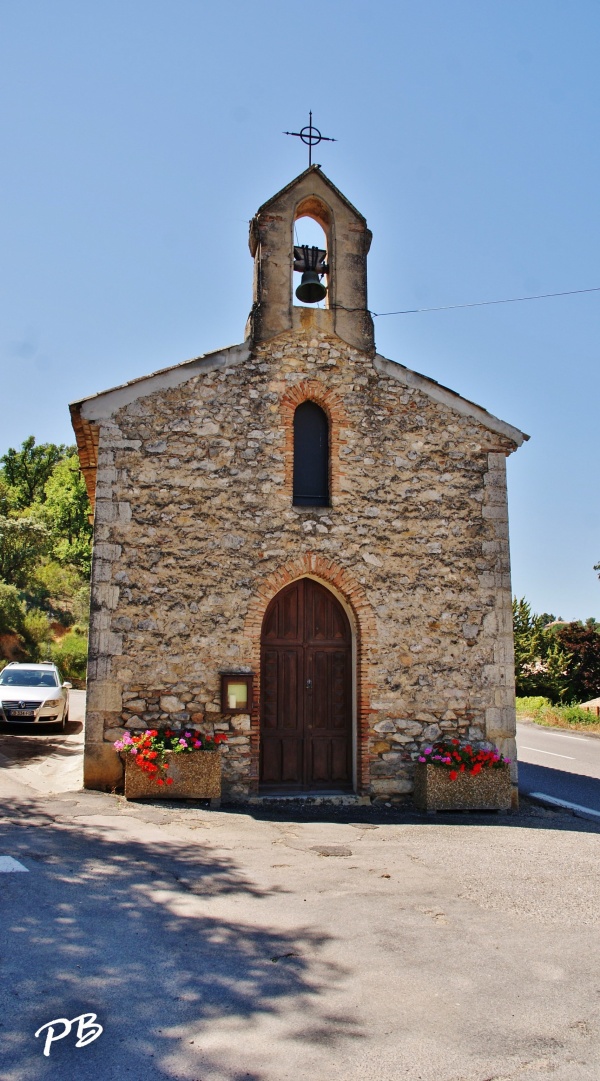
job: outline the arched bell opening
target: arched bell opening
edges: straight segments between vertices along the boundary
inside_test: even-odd
[[[355,741],[355,635],[346,607],[332,591],[319,581],[309,576],[298,579],[282,589],[269,603],[262,624],[261,649],[260,791],[265,793],[306,792],[337,793],[352,792],[356,766]]]
[[[296,209],[293,225],[294,234],[293,238],[294,252],[292,283],[292,303],[297,306],[303,306],[327,308],[330,306],[331,266],[330,256],[332,215],[328,207],[318,199],[311,197],[302,201]]]

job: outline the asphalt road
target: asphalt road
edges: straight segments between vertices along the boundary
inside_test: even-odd
[[[517,724],[517,741],[519,757],[519,788],[522,794],[541,793],[571,802],[600,812],[600,738],[579,733],[569,733],[541,727],[530,722]]]

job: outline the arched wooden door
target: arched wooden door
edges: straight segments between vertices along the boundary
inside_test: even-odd
[[[260,775],[262,791],[346,791],[352,789],[352,648],[350,624],[343,608],[331,592],[310,578],[303,578],[286,587],[271,601],[264,617],[261,641],[261,752]]]

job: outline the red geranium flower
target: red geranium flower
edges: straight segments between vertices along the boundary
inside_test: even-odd
[[[161,785],[174,783],[172,778],[166,776],[171,763],[165,760],[167,753],[188,754],[198,750],[217,751],[219,745],[227,740],[226,733],[218,733],[212,736],[204,736],[195,729],[185,729],[184,739],[180,739],[181,732],[168,728],[160,730],[148,729],[133,736],[127,746],[128,753],[134,753],[137,767],[151,779]],[[120,746],[116,750],[126,750]]]

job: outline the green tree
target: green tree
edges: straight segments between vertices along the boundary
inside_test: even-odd
[[[569,661],[569,655],[556,635],[544,630],[546,623],[546,614],[539,616],[532,613],[531,608],[525,598],[513,599],[513,624],[515,655],[515,672],[516,692],[518,697],[543,695],[555,702],[565,695],[567,687],[565,676]]]
[[[88,615],[92,528],[89,521],[89,503],[74,447],[49,443],[37,445],[31,435],[18,450],[11,448],[0,459],[0,632],[8,635],[2,647],[8,657],[15,656],[15,648],[23,658],[34,660],[60,652],[63,663],[80,678],[84,675],[86,660],[86,621]],[[54,640],[53,626],[57,623],[66,628],[75,622],[81,624],[76,635],[65,635],[60,645]]]
[[[22,588],[26,586],[36,564],[47,552],[49,543],[49,533],[45,526],[29,517],[11,518],[0,515],[0,576],[7,584]]]
[[[18,645],[18,653],[19,659],[37,660],[52,638],[50,622],[46,613],[33,609],[27,610],[26,606],[15,586],[0,582],[0,635],[9,635],[13,642],[8,644],[8,650],[3,659],[0,649],[0,660],[15,656],[14,647],[16,638]]]
[[[88,586],[80,571],[72,565],[63,565],[51,558],[45,558],[35,566],[24,592],[28,605],[48,611],[56,621],[69,625],[74,621],[81,621],[81,606],[77,600],[81,590],[86,590]]]
[[[564,678],[564,695],[568,701],[583,702],[600,696],[600,634],[594,625],[585,625],[580,622],[571,622],[559,628],[555,635],[558,647],[568,653],[569,659]]]
[[[14,634],[21,635],[24,629],[24,621],[26,612],[25,606],[19,597],[19,593],[15,586],[0,582],[0,634]]]
[[[16,496],[14,491],[5,479],[0,471],[0,515],[7,516],[16,511]]]
[[[52,545],[52,555],[61,565],[69,564],[78,568],[84,575],[89,576],[91,565],[91,549],[92,527],[89,520],[90,506],[84,480],[79,467],[78,455],[74,454],[60,460],[55,466],[45,486],[45,501],[40,511],[42,518],[48,528]]]
[[[57,463],[66,456],[73,454],[75,448],[49,443],[36,445],[35,438],[32,434],[24,440],[20,451],[10,447],[6,454],[0,457],[3,477],[6,483],[12,488],[17,509],[24,509],[36,502],[45,502],[45,487]]]

